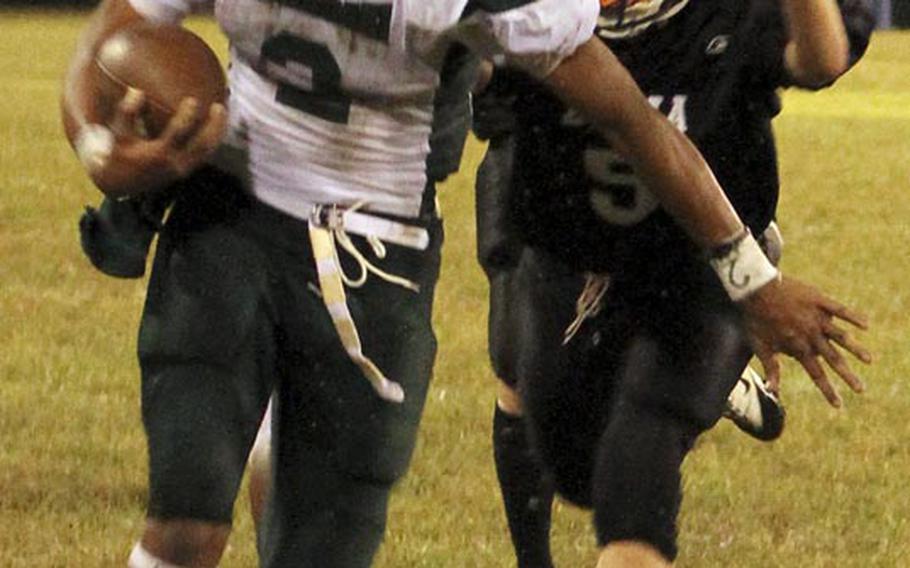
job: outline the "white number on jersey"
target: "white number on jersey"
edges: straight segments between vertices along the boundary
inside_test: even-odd
[[[591,146],[586,149],[584,156],[584,167],[590,179],[596,183],[589,194],[592,207],[597,214],[608,223],[621,226],[631,226],[642,221],[659,207],[659,201],[644,185],[635,174],[631,166],[613,150],[600,146]],[[666,113],[668,120],[682,132],[687,131],[686,106],[686,95],[676,95],[669,99],[669,108],[663,108],[666,98],[662,96],[651,96],[647,99],[653,107]]]

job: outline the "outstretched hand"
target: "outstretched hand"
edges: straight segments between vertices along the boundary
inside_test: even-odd
[[[184,99],[161,134],[154,138],[147,138],[140,126],[140,117],[147,103],[144,93],[131,88],[118,105],[114,115],[108,125],[114,136],[114,143],[109,156],[90,167],[88,172],[95,182],[105,193],[114,197],[123,197],[155,190],[165,186],[187,175],[201,165],[218,147],[226,129],[227,115],[225,107],[217,103],[206,109],[199,108],[198,102],[190,98]]]
[[[769,388],[778,392],[780,379],[780,365],[777,353],[783,353],[797,360],[832,406],[839,407],[843,404],[838,390],[829,379],[824,365],[829,367],[857,394],[865,389],[864,383],[852,370],[841,349],[865,364],[871,363],[872,357],[869,351],[849,334],[839,322],[845,322],[863,330],[867,329],[867,317],[831,299],[814,287],[793,278],[783,278],[764,286],[742,302],[747,326],[755,353],[764,368]]]

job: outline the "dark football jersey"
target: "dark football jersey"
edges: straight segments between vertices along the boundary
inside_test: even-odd
[[[635,78],[650,102],[693,140],[707,160],[736,210],[756,235],[761,233],[774,216],[779,190],[778,170],[771,120],[780,110],[777,88],[790,84],[782,60],[787,36],[777,0],[737,2],[726,0],[694,0],[675,17],[632,38],[604,40]],[[513,74],[506,76],[513,89],[516,148],[512,203],[515,224],[529,243],[549,250],[581,270],[610,270],[619,265],[677,254],[692,245],[630,168],[591,127],[541,87]],[[853,46],[853,61],[864,49],[872,28],[844,13]],[[863,6],[855,0],[849,0],[850,6]]]
[[[434,101],[432,129],[429,142],[431,150],[427,158],[427,175],[429,180],[435,182],[441,181],[459,169],[466,138],[471,126],[471,102],[470,91],[476,81],[479,60],[476,55],[459,45],[451,49],[440,74],[440,86],[436,93]]]

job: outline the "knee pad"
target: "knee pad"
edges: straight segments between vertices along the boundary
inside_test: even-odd
[[[143,371],[142,411],[149,451],[149,516],[162,519],[181,518],[220,523],[231,523],[234,502],[253,441],[267,401],[268,391],[255,385],[248,389],[242,388],[246,381],[221,369],[198,365],[145,365]]]
[[[200,445],[191,444],[182,445],[178,443],[165,448],[158,446],[154,453],[150,452],[150,474],[148,516],[160,519],[187,519],[226,524],[232,523],[233,506],[241,481],[246,455],[237,452],[226,444],[217,444],[204,448]]]
[[[620,540],[629,540],[645,542],[653,546],[671,561],[676,555],[677,518],[681,501],[681,466],[684,458],[693,445],[700,431],[691,425],[659,409],[639,406],[632,403],[620,403],[599,445],[592,490],[595,513],[595,524],[598,540],[601,545]]]
[[[623,397],[628,403],[673,417],[699,432],[707,431],[720,419],[729,393],[737,381],[751,354],[739,327],[734,322],[722,321],[711,324],[710,333],[701,332],[690,346],[675,345],[663,339],[640,337],[633,342],[626,357],[623,384]],[[711,345],[703,349],[698,345]]]
[[[279,472],[278,485],[259,535],[260,556],[264,568],[289,568],[299,566],[318,566],[328,568],[368,568],[383,539],[386,523],[388,499],[393,484],[369,479],[360,479],[332,467],[316,467],[300,472]]]
[[[596,392],[596,381],[589,376],[581,374],[566,374],[561,370],[567,367],[564,361],[556,357],[549,357],[554,365],[534,365],[534,372],[528,372],[528,388],[524,399],[530,439],[552,477],[555,490],[564,498],[578,506],[588,508],[592,506],[591,485],[597,447],[603,428],[603,418],[600,410],[602,402]]]

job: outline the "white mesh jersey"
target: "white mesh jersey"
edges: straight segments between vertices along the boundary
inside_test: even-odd
[[[230,128],[225,151],[218,154],[218,165],[241,176],[259,199],[289,213],[300,212],[302,203],[352,204],[363,200],[366,209],[406,217],[417,216],[426,181],[425,164],[428,152],[433,97],[439,82],[439,72],[449,47],[458,41],[487,57],[502,58],[539,76],[546,76],[558,63],[591,37],[599,10],[598,0],[162,0],[129,0],[138,13],[153,21],[176,22],[191,12],[213,11],[231,43],[230,92]]]

